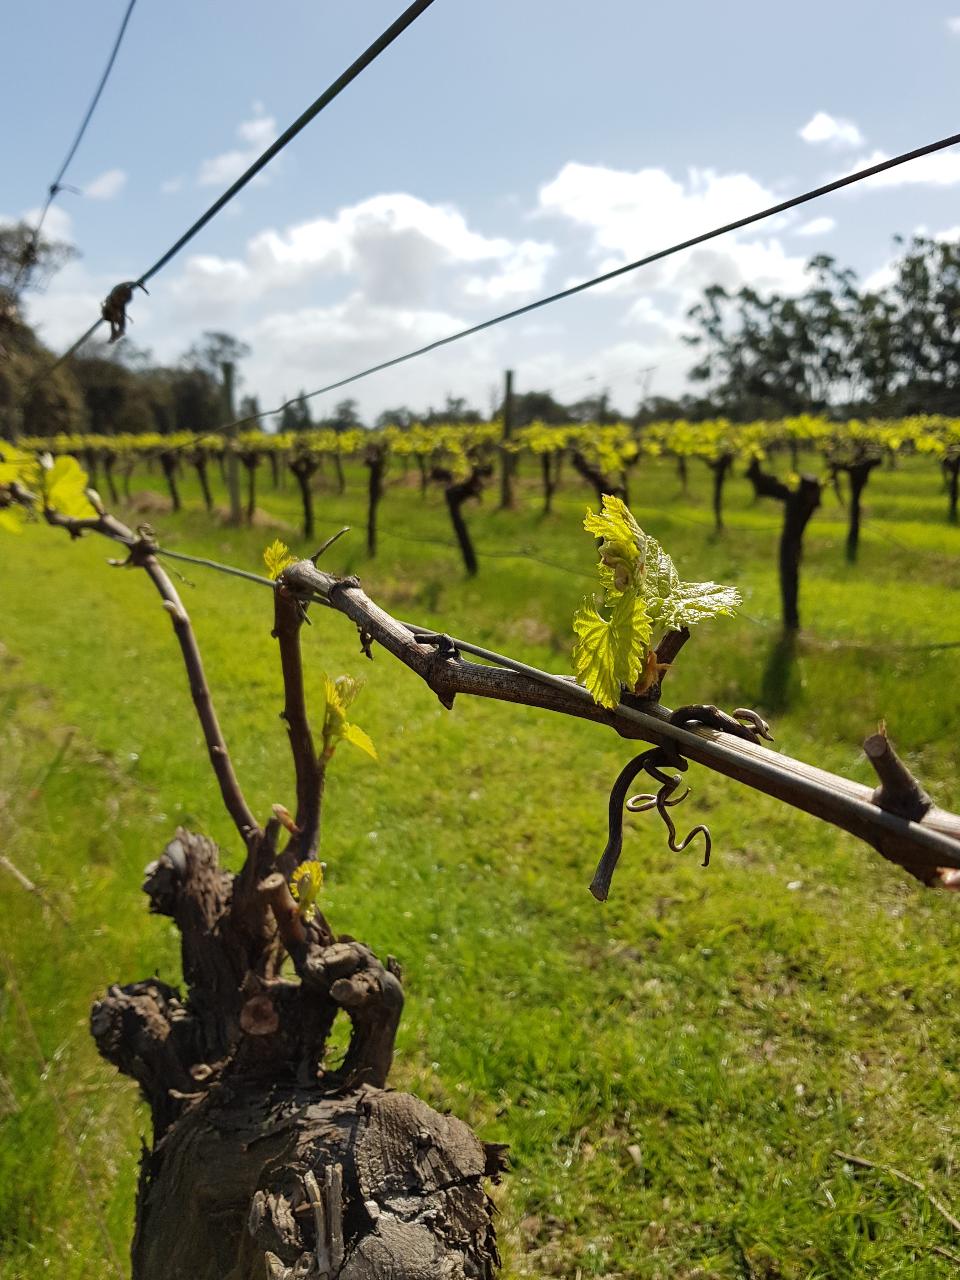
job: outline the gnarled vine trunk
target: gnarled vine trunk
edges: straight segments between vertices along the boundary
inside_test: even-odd
[[[577,449],[571,451],[571,461],[578,473],[594,487],[597,497],[597,502],[602,505],[603,496],[606,494],[622,498],[623,502],[629,502],[627,486],[624,478],[618,483],[610,478]]]
[[[334,1280],[435,1279],[489,1280],[499,1265],[485,1178],[499,1174],[502,1149],[481,1144],[463,1122],[439,1114],[413,1096],[385,1090],[403,998],[398,968],[350,937],[336,938],[321,915],[304,923],[280,872],[256,877],[274,862],[268,836],[253,849],[240,875],[225,872],[212,841],[181,829],[147,872],[144,886],[151,910],[172,917],[180,930],[186,996],[155,979],[114,987],[92,1008],[91,1029],[102,1056],[138,1081],[152,1109],[153,1141],[143,1154],[132,1255],[132,1280]],[[353,1023],[349,1047],[342,1063],[325,1063],[325,1049],[335,1018],[343,1011]],[[280,975],[285,953],[292,957],[296,979]]]
[[[801,476],[796,486],[792,487],[771,474],[763,472],[758,460],[754,457],[746,473],[753,486],[756,495],[776,498],[783,503],[783,522],[778,551],[778,561],[783,625],[786,632],[796,632],[800,628],[799,605],[799,576],[804,532],[809,521],[821,501],[821,484],[813,476]]]
[[[132,1280],[433,1280],[490,1280],[499,1262],[484,1178],[502,1169],[502,1147],[481,1145],[464,1123],[438,1114],[414,1097],[385,1090],[404,998],[398,966],[349,936],[336,936],[315,904],[322,876],[316,861],[325,772],[337,738],[325,715],[319,752],[308,720],[299,636],[308,605],[278,579],[274,594],[274,625],[284,682],[283,712],[293,757],[297,800],[295,817],[280,806],[262,828],[244,798],[217,716],[190,618],[146,531],[135,533],[101,508],[87,518],[45,511],[46,521],[75,537],[94,531],[127,547],[129,566],[142,568],[161,597],[181,651],[195,709],[222,799],[247,852],[239,874],[223,869],[215,843],[181,828],[146,872],[144,887],[152,911],[170,917],[179,929],[185,994],[155,978],[111,988],[92,1008],[90,1030],[103,1057],[138,1082],[152,1112],[152,1142],[143,1150],[132,1252]],[[330,1063],[326,1048],[338,1014],[351,1020],[350,1042],[342,1061]],[[283,826],[290,836],[282,851],[276,847]]]

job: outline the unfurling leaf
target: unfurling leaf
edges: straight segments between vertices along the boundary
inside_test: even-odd
[[[576,637],[573,654],[575,674],[599,704],[613,709],[620,701],[621,685],[640,695],[654,686],[666,668],[657,662],[654,643],[662,635],[722,614],[733,614],[742,600],[736,589],[714,583],[682,582],[671,558],[655,538],[643,532],[622,499],[603,494],[601,512],[597,515],[588,510],[584,523],[585,530],[600,539],[599,577],[605,595],[600,609],[589,600],[575,614],[573,624]]]
[[[374,744],[367,733],[357,725],[350,723],[345,723],[343,727],[343,739],[362,750],[374,760],[378,760],[378,755]]]
[[[68,456],[61,456],[52,461],[51,466],[44,465],[42,475],[44,507],[69,517],[81,519],[97,516],[97,512],[87,495],[88,477],[75,458]]]
[[[347,675],[339,675],[334,682],[340,706],[345,710],[354,702],[362,690],[365,682],[361,679],[354,678]]]
[[[4,442],[0,444],[0,486],[9,485],[15,482],[28,486],[33,482],[36,470],[36,458]]]
[[[263,551],[263,559],[269,576],[275,581],[286,567],[296,562],[296,558],[285,544],[278,538]]]
[[[622,684],[632,689],[639,680],[651,634],[651,624],[644,600],[635,590],[620,594],[611,604],[611,615],[609,621],[601,615],[592,601],[587,600],[575,614],[573,625],[576,636],[573,653],[575,674],[599,704],[609,708],[617,707]]]
[[[315,860],[309,860],[300,864],[293,872],[290,883],[291,894],[298,904],[299,914],[303,920],[308,921],[313,918],[317,911],[317,904],[323,883],[323,865]]]
[[[676,598],[675,620],[667,623],[668,629],[678,629],[682,626],[690,627],[701,621],[718,616],[732,616],[743,601],[740,592],[732,587],[710,582],[686,582],[680,584]]]
[[[610,495],[603,495],[601,514],[595,515],[589,508],[583,522],[584,529],[600,540],[601,565],[608,572],[602,576],[608,589],[620,592],[639,585],[644,572],[645,541],[643,532],[622,500]]]
[[[332,680],[324,674],[323,744],[323,755],[326,760],[331,757],[338,742],[344,740],[358,747],[376,761],[378,757],[375,746],[365,731],[347,720],[346,712],[363,688],[363,681],[344,675]]]

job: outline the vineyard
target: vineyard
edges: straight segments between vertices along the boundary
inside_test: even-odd
[[[497,1193],[506,1275],[952,1275],[957,1236],[929,1197],[950,1203],[956,1130],[950,1103],[955,1022],[947,964],[957,930],[952,896],[930,894],[845,835],[694,767],[678,827],[709,822],[715,853],[705,869],[697,847],[671,854],[654,816],[632,816],[610,900],[601,910],[585,890],[606,836],[606,792],[631,750],[590,725],[516,708],[459,699],[452,714],[380,653],[368,663],[352,630],[321,609],[303,638],[309,695],[318,698],[322,671],[367,678],[357,712],[381,759],[340,756],[326,783],[324,908],[380,951],[401,954],[408,994],[393,1083],[469,1121],[486,1141],[509,1143],[513,1169]],[[958,647],[944,599],[956,591],[960,531],[949,521],[953,423],[929,420],[845,429],[814,420],[745,428],[715,424],[643,431],[534,428],[516,434],[510,508],[501,508],[499,427],[285,440],[258,434],[236,441],[241,476],[257,480],[248,527],[225,523],[229,445],[215,439],[45,441],[78,454],[129,524],[149,522],[169,549],[263,574],[262,549],[276,537],[306,553],[345,524],[352,527],[323,557],[331,573],[354,574],[394,613],[568,674],[572,615],[597,581],[580,524],[599,484],[626,491],[637,519],[700,577],[737,584],[744,601],[737,617],[700,630],[670,673],[671,699],[753,707],[770,720],[779,750],[869,783],[872,774],[856,745],[882,714],[904,755],[941,803],[955,802]],[[3,920],[32,923],[10,935],[8,984],[19,994],[2,1025],[5,1143],[0,1170],[3,1238],[70,1240],[59,1271],[79,1278],[106,1248],[83,1181],[106,1206],[105,1228],[119,1257],[128,1239],[140,1126],[127,1093],[105,1077],[86,1029],[87,1008],[109,972],[150,972],[177,981],[176,936],[131,899],[130,887],[177,824],[204,830],[229,850],[232,834],[189,721],[166,710],[186,698],[176,657],[139,576],[107,567],[105,545],[24,523],[4,543],[0,591],[7,602],[1,789],[24,800],[4,813],[4,853],[36,890],[1,881]],[[172,561],[204,651],[238,773],[260,779],[249,796],[256,813],[293,800],[262,781],[283,776],[284,734],[261,715],[283,697],[261,590],[198,565]],[[791,492],[814,474],[820,501],[804,530],[799,635],[784,635],[776,551],[783,515],[750,478],[757,469]],[[859,446],[876,459],[864,492],[857,564],[848,561],[850,481],[842,465]],[[448,492],[474,476],[478,492],[459,506],[479,571],[467,573]],[[381,460],[375,558],[368,549],[371,479]],[[314,531],[306,542],[299,465],[307,462]],[[32,1274],[34,1250],[11,1257],[9,1275]],[[717,461],[734,454],[722,477],[721,533],[717,533]],[[884,1171],[891,1165],[923,1183],[920,1191]],[[191,450],[207,451],[205,486]]]
[[[951,203],[960,134],[927,132],[951,77],[960,19],[888,13],[865,26],[842,11],[740,22],[704,6],[696,20],[609,0],[584,14],[545,4],[464,7],[412,0],[379,31],[374,6],[249,8],[238,21],[122,0],[122,14],[24,7],[10,16],[7,98],[11,217],[0,215],[0,1280],[850,1280],[956,1276],[960,1263],[955,981],[950,960],[960,944],[960,232]],[[923,43],[927,95],[893,108],[882,92]],[[679,96],[670,58],[648,56],[638,82],[635,51],[682,47],[689,77]],[[721,41],[729,63],[722,111],[712,86]],[[903,145],[912,110],[926,136]]]
[[[704,465],[710,474],[712,524],[717,535],[724,529],[727,480],[738,465],[750,483],[754,499],[772,496],[784,505],[779,554],[782,616],[788,630],[799,628],[799,577],[805,528],[829,488],[846,514],[845,558],[853,564],[858,559],[864,498],[872,474],[877,467],[895,468],[906,459],[922,459],[941,475],[945,519],[957,524],[960,489],[960,420],[929,415],[890,421],[835,421],[806,416],[779,421],[735,424],[725,421],[652,423],[638,430],[626,424],[555,426],[539,423],[505,434],[503,422],[320,431],[267,434],[261,430],[227,433],[24,438],[24,449],[78,457],[113,505],[130,498],[135,476],[162,474],[173,511],[180,511],[183,475],[193,473],[207,511],[213,513],[215,473],[233,517],[253,521],[259,496],[293,487],[299,498],[299,527],[305,540],[315,538],[315,492],[346,496],[345,466],[362,463],[366,469],[365,545],[368,555],[375,556],[381,507],[387,487],[415,478],[421,495],[433,487],[444,494],[452,532],[468,574],[477,573],[478,563],[466,516],[468,502],[494,487],[502,507],[512,506],[511,476],[521,461],[539,471],[540,513],[550,516],[562,477],[590,485],[598,505],[605,492],[629,498],[632,480],[642,488],[650,460],[671,460],[684,497],[689,491],[691,466]],[[5,518],[11,526],[19,517],[11,508]],[[224,492],[233,466],[232,492]]]

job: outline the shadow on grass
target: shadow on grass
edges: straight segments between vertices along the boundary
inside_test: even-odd
[[[801,691],[797,669],[798,639],[796,632],[784,631],[772,644],[765,665],[761,685],[761,699],[764,709],[772,713],[786,712],[795,704]]]

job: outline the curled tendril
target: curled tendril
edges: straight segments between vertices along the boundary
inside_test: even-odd
[[[675,824],[667,810],[680,804],[689,796],[691,790],[688,786],[678,797],[669,798],[680,784],[681,780],[679,776],[672,777],[661,775],[658,770],[652,768],[647,771],[656,776],[663,776],[664,780],[659,791],[655,794],[641,794],[628,798],[625,804],[626,810],[630,812],[643,812],[656,808],[668,831],[668,843],[672,852],[683,852],[698,834],[702,834],[704,838],[704,857],[701,865],[705,867],[709,865],[712,847],[712,840],[708,827],[701,823],[692,828],[682,840],[678,840]]]
[[[661,765],[686,771],[689,763],[679,755],[658,747],[646,751],[629,762],[618,777],[611,791],[608,814],[608,840],[589,889],[598,900],[605,901],[608,896],[611,880],[622,850],[624,808],[631,812],[645,812],[655,807],[667,829],[669,847],[674,852],[683,852],[697,835],[703,834],[705,846],[703,866],[708,866],[712,844],[709,828],[699,823],[682,840],[678,839],[676,827],[668,810],[682,802],[690,793],[689,787],[680,796],[672,796],[681,783],[681,776],[664,773]],[[660,786],[657,794],[643,793],[627,798],[630,785],[641,771],[647,772]]]

